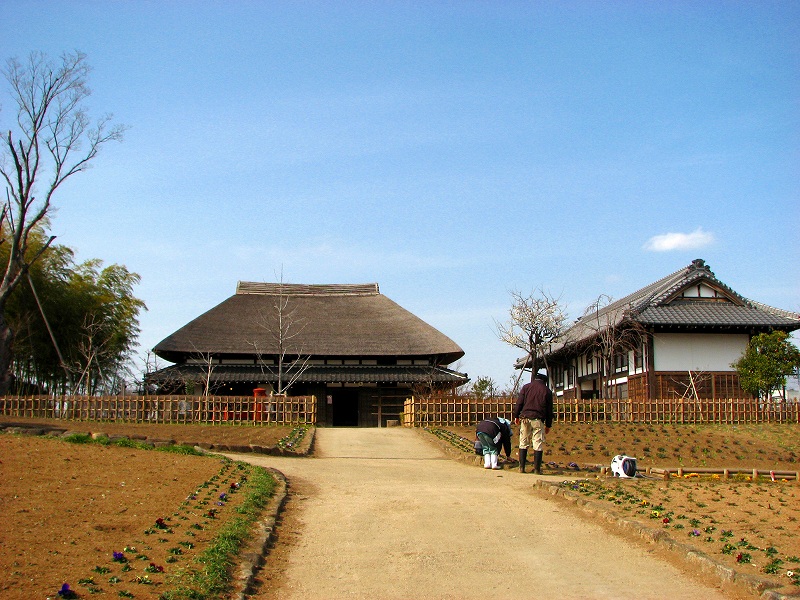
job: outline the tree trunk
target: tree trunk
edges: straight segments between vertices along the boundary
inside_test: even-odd
[[[7,321],[5,317],[5,305],[3,302],[0,306],[0,395],[5,395],[10,391],[13,381],[11,366],[13,353],[12,352],[14,333]]]

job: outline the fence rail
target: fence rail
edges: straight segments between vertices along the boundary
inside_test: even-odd
[[[25,397],[0,397],[0,415],[25,418],[45,418],[75,421],[114,421],[143,423],[186,424],[190,423],[275,425],[294,424],[316,424],[317,406],[316,396],[285,397],[281,396],[258,397],[208,396],[25,396]]]
[[[692,400],[672,398],[643,401],[627,399],[587,399],[567,400],[559,399],[554,402],[554,420],[558,422],[600,422],[681,423],[685,424],[708,423],[732,424],[753,423],[800,423],[800,403],[791,401],[767,401],[750,398]],[[516,398],[492,398],[480,400],[474,398],[455,396],[437,397],[411,397],[404,402],[403,425],[410,426],[443,425],[468,426],[490,417],[511,418]]]

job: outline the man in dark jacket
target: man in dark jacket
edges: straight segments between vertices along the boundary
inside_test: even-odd
[[[501,447],[505,452],[508,459],[511,455],[511,443],[512,433],[510,421],[504,418],[497,418],[485,419],[479,423],[476,428],[476,436],[480,442],[483,449],[484,463],[484,468],[489,469],[501,469],[498,463],[498,459]]]
[[[547,386],[547,375],[545,369],[540,369],[533,381],[523,386],[513,412],[514,422],[520,424],[519,450],[520,472],[524,474],[528,449],[532,445],[534,452],[534,473],[541,474],[541,468],[545,438],[552,425],[553,417],[553,401],[552,392]]]

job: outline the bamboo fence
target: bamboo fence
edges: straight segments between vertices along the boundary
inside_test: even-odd
[[[214,396],[25,396],[25,397],[0,397],[0,415],[12,417],[61,419],[71,421],[103,421],[141,423],[180,424],[196,423],[205,424],[241,424],[264,425],[316,424],[317,410],[316,396],[285,397],[281,396],[254,397]]]
[[[693,400],[676,398],[643,401],[627,399],[581,399],[567,400],[559,399],[554,401],[554,420],[558,422],[601,422],[677,423],[686,424],[710,423],[729,424],[758,423],[800,423],[800,403],[789,401],[767,401],[751,398]],[[448,425],[457,426],[468,426],[490,417],[511,418],[516,398],[498,398],[480,399],[458,396],[436,396],[432,397],[413,397],[405,400],[402,423],[406,426]]]

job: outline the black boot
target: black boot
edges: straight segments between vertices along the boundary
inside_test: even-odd
[[[543,451],[534,451],[534,473],[541,476],[541,468],[543,455]]]
[[[519,449],[519,473],[525,473],[525,469],[527,457],[527,449]]]

